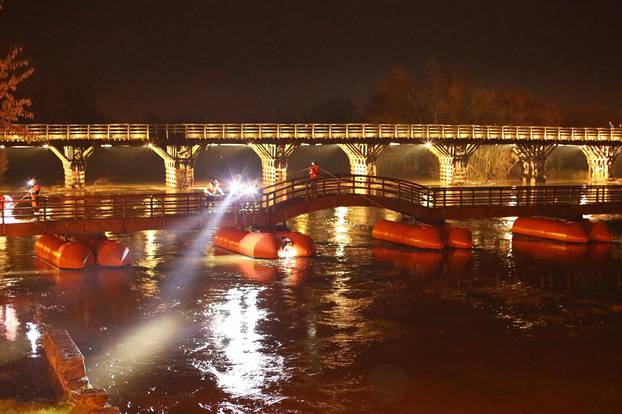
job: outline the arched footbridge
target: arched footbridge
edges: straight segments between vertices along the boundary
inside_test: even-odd
[[[14,206],[2,201],[0,235],[27,235],[48,233],[125,232],[152,229],[189,229],[227,225],[262,224],[277,223],[305,213],[342,206],[361,206],[385,208],[426,221],[513,216],[537,216],[574,217],[585,214],[609,214],[622,213],[622,185],[584,185],[434,187],[394,178],[357,175],[325,175],[315,180],[293,179],[266,187],[256,196],[227,196],[215,199],[200,192],[116,195],[55,196],[41,197],[36,216],[28,199]]]

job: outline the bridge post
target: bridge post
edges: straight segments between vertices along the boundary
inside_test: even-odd
[[[164,160],[165,166],[165,180],[167,188],[181,190],[191,187],[194,183],[194,163],[200,152],[202,147],[199,145],[184,145],[176,146],[168,145],[163,148],[156,145],[149,144],[149,147],[159,156]]]
[[[92,154],[94,150],[93,146],[86,147],[70,146],[63,146],[62,150],[54,146],[47,147],[61,160],[63,167],[65,188],[76,188],[80,189],[85,187],[85,181],[86,161]]]
[[[267,186],[282,182],[287,180],[287,173],[288,159],[298,146],[298,144],[251,144],[251,148],[260,158],[262,166],[262,174],[263,186]]]
[[[545,167],[547,158],[552,152],[556,148],[557,144],[515,144],[514,151],[522,165],[522,178],[524,184],[531,183],[529,184],[546,183]]]
[[[622,151],[622,147],[618,146],[604,145],[606,146],[592,145],[585,145],[580,147],[586,157],[589,169],[590,181],[602,181],[612,179],[614,178],[614,168],[616,160]]]
[[[354,144],[338,144],[346,154],[349,160],[351,174],[363,176],[361,177],[356,177],[355,180],[362,183],[366,183],[369,181],[367,177],[372,177],[377,176],[377,167],[378,161],[388,147],[388,145],[378,144],[361,144],[358,143]],[[359,188],[355,193],[366,194],[370,192],[367,189],[363,188],[364,189]]]
[[[441,183],[446,184],[455,184],[467,181],[467,173],[468,161],[472,154],[479,148],[479,144],[448,144],[441,143],[437,144],[432,144],[429,148],[432,153],[436,156],[439,162],[440,171],[439,176]]]

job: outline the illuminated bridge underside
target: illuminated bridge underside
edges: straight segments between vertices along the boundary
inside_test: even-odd
[[[428,124],[223,124],[204,124],[33,124],[17,126],[13,131],[0,131],[0,142],[5,145],[38,145],[46,143],[85,145],[96,143],[142,144],[149,142],[183,144],[203,142],[208,143],[336,143],[364,142],[369,143],[417,143],[435,141],[469,140],[478,143],[494,143],[539,142],[546,141],[571,144],[622,144],[622,128],[584,128],[529,126],[442,125]]]
[[[1,235],[27,235],[53,233],[127,232],[150,229],[192,230],[196,228],[238,225],[279,223],[301,214],[342,206],[361,206],[385,208],[426,221],[434,222],[449,219],[484,218],[510,216],[544,216],[572,218],[585,214],[609,214],[622,213],[622,185],[468,187],[428,187],[402,180],[380,177],[349,175],[323,177],[313,182],[306,179],[289,180],[264,188],[263,195],[255,200],[239,200],[225,209],[224,215],[218,218],[213,212],[217,207],[201,193],[155,194],[143,194],[128,196],[98,196],[43,198],[40,205],[40,215],[37,221],[28,216],[28,207],[15,211],[17,220],[2,215]]]

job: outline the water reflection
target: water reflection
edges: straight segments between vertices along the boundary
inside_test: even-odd
[[[302,216],[288,224],[311,235],[317,242],[319,257],[264,261],[216,251],[207,243],[187,254],[198,234],[154,231],[118,236],[134,251],[139,266],[127,269],[92,269],[86,272],[57,271],[32,256],[33,238],[0,239],[0,389],[15,394],[24,388],[25,372],[39,373],[19,361],[41,361],[40,335],[46,327],[68,329],[84,353],[94,385],[109,387],[112,400],[128,412],[194,413],[199,412],[418,412],[477,412],[481,404],[504,405],[499,411],[560,411],[540,398],[536,408],[526,406],[526,393],[488,395],[499,384],[514,384],[519,391],[535,381],[533,393],[545,388],[558,401],[578,402],[579,397],[555,394],[559,376],[553,374],[563,363],[569,388],[580,389],[597,401],[615,380],[612,376],[594,385],[582,380],[622,370],[617,358],[621,328],[618,313],[622,303],[622,251],[619,244],[567,245],[510,237],[511,219],[458,222],[473,231],[477,250],[422,251],[371,240],[371,228],[378,219],[398,216],[378,209],[344,208]],[[587,364],[578,363],[577,355],[599,355],[609,348],[611,353]],[[160,293],[165,282],[177,280],[170,296]],[[378,397],[378,389],[396,389],[395,398]],[[437,399],[438,395],[470,395],[458,401]],[[622,220],[612,225],[617,236],[622,232]],[[526,370],[536,358],[541,371]],[[191,261],[191,267],[177,266],[182,259]],[[610,404],[620,393],[606,394]],[[36,380],[31,389],[40,393]]]
[[[193,366],[203,374],[210,374],[214,376],[219,386],[234,397],[241,397],[261,400],[268,402],[280,399],[278,394],[266,394],[265,391],[270,385],[286,378],[283,357],[267,351],[263,343],[266,339],[258,328],[258,323],[267,317],[267,311],[259,308],[258,295],[265,289],[260,287],[230,288],[225,294],[223,302],[209,304],[203,314],[205,321],[205,343],[199,345],[190,352]]]
[[[338,257],[343,257],[345,254],[345,250],[346,246],[350,243],[351,239],[349,235],[349,229],[346,223],[346,217],[348,212],[348,208],[344,207],[339,207],[335,209],[334,214],[336,221],[334,228],[334,240],[337,244],[337,248],[335,254]]]
[[[10,304],[0,306],[0,332],[5,339],[12,342],[16,340],[20,323],[16,313],[15,308]]]

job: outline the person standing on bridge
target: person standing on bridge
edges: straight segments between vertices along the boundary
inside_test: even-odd
[[[35,179],[31,179],[30,182],[31,188],[28,193],[30,195],[31,201],[31,205],[33,210],[33,214],[36,216],[40,215],[39,214],[39,201],[40,197],[41,189],[40,185],[37,183]]]
[[[308,170],[311,188],[311,193],[314,197],[316,196],[317,186],[317,180],[320,174],[320,167],[313,160],[308,168]]]

